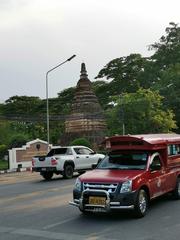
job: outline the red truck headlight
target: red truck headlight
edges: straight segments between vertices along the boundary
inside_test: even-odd
[[[123,183],[122,184],[121,188],[120,193],[127,193],[132,191],[132,180],[129,180]]]

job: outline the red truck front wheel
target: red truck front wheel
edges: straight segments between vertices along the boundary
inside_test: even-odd
[[[135,207],[134,212],[135,210],[135,216],[140,218],[145,216],[147,212],[148,208],[148,197],[146,191],[144,189],[140,189],[138,193],[137,198],[135,203]]]

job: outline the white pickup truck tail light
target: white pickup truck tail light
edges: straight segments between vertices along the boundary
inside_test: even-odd
[[[35,166],[35,161],[36,160],[32,159],[32,166]]]
[[[51,158],[51,165],[57,165],[58,163],[56,158]]]

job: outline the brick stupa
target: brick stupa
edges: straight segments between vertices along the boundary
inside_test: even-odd
[[[82,63],[81,66],[80,78],[77,84],[74,99],[72,104],[72,108],[71,113],[68,117],[65,122],[65,134],[66,142],[70,142],[75,139],[82,137],[87,139],[95,146],[101,143],[105,136],[106,128],[106,123],[103,111],[101,107],[95,94],[92,89],[91,82],[88,78],[85,63]]]

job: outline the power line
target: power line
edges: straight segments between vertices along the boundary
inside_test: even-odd
[[[79,115],[73,114],[75,115],[50,115],[50,120],[53,121],[59,121],[72,120],[89,119],[104,119],[104,114],[102,112],[90,114],[83,113]],[[46,115],[37,116],[33,116],[20,114],[10,114],[6,115],[0,115],[0,120],[18,121],[29,122],[46,122]]]

